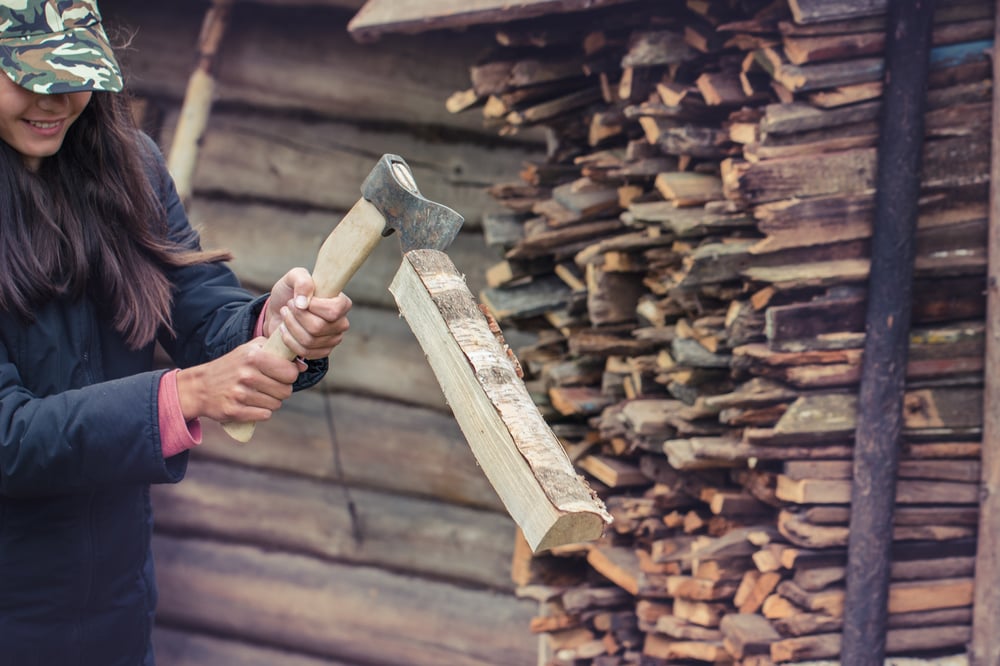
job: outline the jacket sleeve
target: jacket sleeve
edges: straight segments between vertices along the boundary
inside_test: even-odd
[[[231,270],[221,262],[169,269],[169,273],[174,291],[173,316],[174,336],[160,335],[160,343],[179,367],[188,367],[217,358],[252,339],[254,326],[267,298],[267,294],[255,297],[242,287]],[[153,183],[167,212],[168,234],[173,241],[189,249],[200,249],[200,238],[190,224],[160,151],[152,140],[144,136],[153,166]],[[299,390],[312,386],[320,381],[328,369],[328,359],[307,362],[308,368],[301,373],[293,388]]]
[[[5,346],[0,343],[0,494],[13,497],[39,496],[77,492],[109,484],[169,483],[179,481],[185,474],[188,456],[187,452],[165,460],[160,449],[157,391],[162,371],[147,372],[45,396],[36,396],[26,388]],[[109,445],[110,433],[120,445]]]

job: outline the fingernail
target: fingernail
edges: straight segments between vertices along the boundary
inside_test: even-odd
[[[306,309],[308,306],[308,300],[306,296],[300,295],[295,298],[295,305],[300,309]]]

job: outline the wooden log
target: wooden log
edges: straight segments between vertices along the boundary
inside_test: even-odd
[[[242,545],[158,536],[153,541],[159,584],[158,619],[167,626],[199,626],[212,635],[242,640],[277,649],[293,650],[351,663],[373,659],[388,663],[478,666],[521,665],[534,659],[536,647],[524,628],[528,625],[537,605],[490,591],[406,576],[374,568],[347,565]]]
[[[604,506],[575,471],[564,449],[535,407],[524,385],[453,263],[443,253],[431,250],[409,251],[390,288],[401,311],[422,346],[457,419],[485,473],[534,551],[598,538],[611,519]]]
[[[443,502],[291,476],[280,476],[201,459],[189,469],[183,484],[155,486],[152,493],[158,530],[225,540],[362,565],[380,566],[392,570],[509,590],[514,526],[506,515],[467,508]]]
[[[971,634],[969,627],[962,625],[948,625],[935,627],[924,627],[917,629],[893,629],[886,632],[886,652],[892,654],[902,654],[927,650],[942,650],[948,648],[957,648],[965,644]],[[816,635],[785,639],[771,645],[771,658],[776,662],[784,662],[837,657],[841,654],[841,634],[814,634]]]
[[[971,605],[972,595],[972,578],[961,578],[919,581],[901,581],[890,583],[888,591],[888,612],[892,614],[965,607]],[[804,608],[811,611],[822,612],[835,617],[843,617],[845,610],[845,590],[841,588],[830,588],[811,593],[800,588],[793,581],[783,581],[778,587],[778,593]]]
[[[806,521],[802,515],[790,510],[781,510],[778,516],[778,527],[781,533],[789,542],[804,548],[817,549],[841,547],[847,544],[849,529],[845,526],[816,525]],[[894,541],[917,540],[933,540],[942,541],[964,539],[974,534],[975,530],[971,525],[901,525],[893,528],[891,537]]]
[[[1000,632],[997,627],[1000,614],[1000,590],[986,582],[1000,573],[1000,558],[997,544],[1000,534],[996,527],[996,521],[1000,511],[1000,495],[995,491],[1000,478],[1000,456],[997,452],[997,444],[1000,439],[1000,384],[996,379],[995,369],[1000,366],[1000,347],[997,343],[997,332],[1000,328],[1000,293],[997,286],[997,278],[1000,273],[1000,219],[997,208],[1000,204],[1000,90],[994,85],[992,98],[993,112],[990,143],[992,152],[991,167],[991,183],[988,195],[989,211],[989,229],[987,237],[988,257],[986,291],[987,295],[985,361],[983,405],[982,495],[980,499],[979,537],[976,556],[975,590],[971,639],[969,647],[970,664],[978,666],[1000,661]],[[994,48],[992,64],[995,69],[1000,65],[1000,54]],[[994,27],[994,44],[1000,40],[1000,21]]]
[[[495,137],[495,129],[484,127],[482,119],[475,114],[448,114],[443,104],[453,91],[469,87],[469,64],[482,50],[482,35],[453,35],[446,42],[429,49],[427,36],[399,35],[376,47],[356,43],[344,29],[351,15],[342,11],[314,9],[316,20],[286,22],[289,8],[242,1],[238,11],[234,12],[217,73],[216,109],[225,106],[255,107],[286,115],[291,110],[311,112],[323,117],[464,128],[476,135]],[[179,1],[168,6],[122,0],[105,0],[100,9],[110,31],[121,29],[133,39],[120,55],[134,92],[160,100],[182,100],[193,59],[190,48],[178,49],[177,44],[196,45],[205,3]],[[522,133],[519,138],[537,144],[545,142],[543,136]],[[258,48],[263,42],[273,45],[266,52]]]
[[[447,28],[459,28],[482,24],[488,24],[541,17],[553,13],[567,13],[597,7],[614,5],[626,0],[528,0],[520,0],[513,3],[501,0],[477,0],[459,5],[448,1],[436,0],[401,6],[392,0],[370,0],[351,21],[347,28],[355,38],[364,41],[374,41],[387,34],[417,32]]]
[[[899,479],[919,479],[953,481],[965,483],[978,483],[981,472],[981,466],[978,460],[938,460],[933,462],[918,460],[904,460],[900,461],[898,475]],[[836,479],[850,479],[852,475],[851,465],[844,461],[793,461],[785,462],[783,469],[784,476],[795,480],[809,478]]]
[[[761,615],[755,613],[749,614],[729,614],[723,617],[720,623],[720,629],[724,636],[723,643],[729,653],[734,657],[738,659],[754,655],[770,655],[770,644],[779,641],[781,637],[768,620]]]
[[[499,149],[468,143],[464,145],[419,139],[405,132],[375,131],[347,122],[319,121],[308,123],[262,113],[224,113],[217,110],[209,122],[194,175],[195,197],[216,195],[286,206],[307,206],[332,212],[348,211],[360,194],[359,185],[370,171],[371,154],[381,151],[414,158],[413,173],[423,195],[434,201],[441,201],[462,212],[468,229],[481,228],[481,217],[498,208],[482,187],[482,183],[508,179],[516,174],[522,163],[537,153],[517,147]],[[173,119],[169,116],[164,131],[167,142],[172,135]]]
[[[502,512],[503,506],[479,467],[454,419],[441,411],[356,395],[353,391],[329,395],[314,391],[300,393],[284,404],[255,436],[260,445],[249,447],[235,447],[216,422],[203,422],[204,443],[193,451],[194,461],[223,461],[279,476],[292,475],[330,483],[343,483],[428,499],[435,498],[455,504]]]
[[[938,504],[975,504],[978,499],[978,483],[965,483],[938,481],[901,480],[897,483],[896,502],[903,504],[933,503]],[[849,504],[851,496],[851,480],[811,479],[802,479],[794,480],[784,475],[778,475],[776,495],[781,500],[801,504]]]
[[[189,205],[193,190],[192,179],[198,159],[198,154],[214,101],[216,58],[220,43],[227,29],[232,0],[213,0],[204,18],[198,45],[198,58],[196,66],[189,79],[174,138],[168,153],[168,168],[174,180],[178,195],[184,205]]]
[[[195,201],[189,216],[193,225],[200,230],[203,247],[228,249],[235,256],[229,265],[247,288],[260,292],[267,291],[292,266],[310,266],[322,242],[343,216],[339,213],[314,210],[290,213],[287,208],[257,202],[252,204],[199,196]],[[345,291],[356,305],[365,305],[388,309],[396,308],[387,287],[400,264],[401,252],[398,238],[389,237],[381,241],[345,287]],[[470,289],[475,293],[487,287],[482,267],[496,260],[496,252],[485,244],[482,236],[468,228],[459,234],[448,248],[449,255],[457,266],[467,277]]]
[[[839,0],[835,2],[824,2],[820,0],[790,0],[789,5],[796,23],[805,24],[862,18],[872,16],[878,16],[885,13],[887,5],[887,0]]]
[[[805,157],[777,159],[742,165],[727,159],[722,164],[723,186],[728,197],[742,199],[754,204],[791,198],[842,194],[857,194],[874,189],[876,151],[873,147],[850,150]],[[969,138],[926,142],[924,146],[922,186],[943,188],[976,185],[988,183],[988,151],[979,140]],[[950,170],[939,169],[934,166],[953,158]],[[814,175],[821,172],[825,175],[822,179]]]
[[[227,640],[183,630],[158,626],[154,627],[153,644],[157,663],[166,664],[173,666],[200,666],[204,664],[240,664],[244,666],[272,666],[279,663],[285,666],[350,666],[349,662],[315,657],[291,651],[269,648],[237,640]]]

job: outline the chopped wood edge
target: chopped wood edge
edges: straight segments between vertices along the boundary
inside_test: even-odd
[[[461,275],[444,252],[433,250],[414,250],[407,253],[389,289],[423,349],[448,402],[480,466],[535,552],[599,538],[612,520],[603,503],[574,468],[563,447],[542,416]]]

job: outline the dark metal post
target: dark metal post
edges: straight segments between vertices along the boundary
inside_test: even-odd
[[[915,243],[927,83],[934,0],[889,0],[886,27],[886,67],[878,153],[875,210],[867,304],[866,332],[855,438],[845,609],[841,662],[853,666],[882,666],[885,656],[890,559],[900,442],[903,422],[902,408],[908,350]]]

